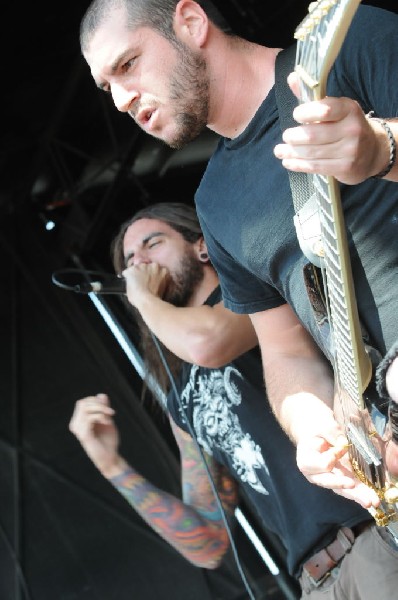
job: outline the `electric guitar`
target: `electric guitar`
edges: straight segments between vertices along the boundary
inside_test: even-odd
[[[310,188],[314,193],[317,214],[318,232],[311,237],[309,246],[305,247],[298,231],[300,244],[309,260],[322,270],[323,296],[327,313],[326,317],[332,338],[332,351],[336,393],[341,416],[337,418],[344,427],[349,444],[348,453],[354,472],[361,481],[375,490],[380,499],[380,507],[371,510],[377,525],[385,527],[398,539],[398,488],[386,470],[384,456],[385,439],[382,432],[378,434],[371,418],[371,398],[373,367],[369,350],[363,339],[356,301],[346,232],[338,182],[334,178],[320,175],[308,175]],[[322,99],[326,94],[327,77],[339,52],[360,0],[320,0],[310,4],[308,14],[296,29],[297,50],[295,68],[300,80],[300,98],[301,102]],[[311,280],[316,287],[316,274]],[[319,310],[317,316],[319,322]]]

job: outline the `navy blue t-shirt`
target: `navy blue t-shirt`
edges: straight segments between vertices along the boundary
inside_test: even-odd
[[[287,172],[273,153],[274,146],[282,140],[274,90],[272,89],[243,133],[235,139],[222,138],[207,168],[196,194],[196,207],[212,261],[219,275],[225,305],[233,311],[248,314],[265,310],[289,302],[304,325],[323,347],[304,286],[302,270],[307,261],[298,244],[293,222],[294,211]],[[341,187],[360,317],[374,344],[382,354],[398,339],[398,184],[371,178],[359,185]],[[366,113],[373,110],[376,116],[393,117],[398,116],[398,15],[368,6],[360,5],[328,80],[327,93],[332,96],[346,96],[356,99]]]
[[[352,526],[369,518],[369,514],[356,503],[345,499],[330,491],[309,483],[297,468],[295,448],[277,422],[268,403],[264,388],[260,355],[256,349],[246,353],[233,362],[219,369],[211,369],[185,364],[179,387],[182,408],[173,393],[168,398],[168,412],[180,428],[190,433],[185,416],[190,424],[199,443],[205,451],[226,468],[245,491],[246,496],[266,528],[276,534],[286,550],[288,570],[292,575],[299,576],[302,563],[334,538],[341,525]],[[212,305],[221,300],[221,291],[218,287],[207,302]]]

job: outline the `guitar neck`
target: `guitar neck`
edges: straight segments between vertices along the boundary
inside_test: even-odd
[[[346,230],[338,182],[332,177],[312,175],[312,181],[316,194],[319,209],[323,260],[334,346],[335,366],[339,381],[358,406],[363,407],[362,395],[369,383],[372,373],[372,366],[363,342],[354,287]],[[360,0],[322,0],[310,6],[309,13],[296,30],[297,52],[295,69],[299,76],[300,84],[300,96],[302,101],[318,100],[325,97],[327,77],[340,49]]]
[[[326,95],[326,85],[328,76],[340,50],[352,20],[361,0],[320,0],[310,4],[308,14],[296,29],[294,36],[297,41],[296,71],[299,75],[303,85],[301,100],[320,99]],[[310,95],[307,99],[305,94],[307,90]]]
[[[324,283],[330,328],[332,336],[336,389],[339,405],[342,409],[345,429],[349,443],[348,451],[352,467],[358,479],[376,491],[381,501],[377,509],[369,509],[377,524],[386,528],[398,540],[398,489],[386,470],[384,458],[385,445],[372,424],[371,417],[364,400],[364,393],[372,377],[372,365],[363,342],[353,281],[348,242],[338,183],[333,177],[314,175],[310,176],[319,214],[320,239],[314,238],[319,250],[308,255],[320,258]],[[296,69],[300,79],[302,101],[320,100],[325,96],[326,82],[331,67],[337,55],[360,0],[319,0],[310,5],[309,14],[296,31],[297,45]]]
[[[315,175],[313,181],[319,207],[325,276],[333,336],[335,364],[340,383],[359,407],[363,408],[362,396],[370,381],[372,374],[372,366],[363,341],[354,286],[345,224],[338,183],[334,178]]]

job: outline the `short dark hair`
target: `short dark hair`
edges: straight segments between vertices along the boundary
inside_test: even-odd
[[[134,216],[124,222],[121,226],[111,245],[111,254],[115,270],[119,275],[126,267],[124,259],[123,244],[125,234],[130,225],[139,220],[144,219],[150,219],[159,220],[165,223],[182,235],[185,240],[190,243],[194,243],[203,235],[201,229],[197,215],[194,207],[187,204],[176,202],[159,202],[140,209]]]
[[[132,29],[139,27],[147,26],[157,31],[166,38],[173,42],[176,40],[173,26],[173,22],[176,6],[179,0],[93,0],[83,17],[80,26],[80,43],[83,53],[87,48],[93,35],[97,29],[110,15],[115,10],[122,8],[126,10],[127,26]],[[210,0],[197,0],[197,2],[206,13],[209,18],[214,24],[228,34],[232,32],[231,31],[226,21],[218,10]]]

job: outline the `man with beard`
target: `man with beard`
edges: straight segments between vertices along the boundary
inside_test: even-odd
[[[295,464],[295,448],[276,420],[268,404],[262,381],[261,359],[255,346],[256,340],[249,318],[231,312],[222,305],[217,275],[210,262],[195,210],[186,204],[162,202],[143,209],[122,226],[112,245],[115,270],[126,278],[128,301],[140,315],[144,360],[149,373],[156,377],[167,398],[165,407],[181,456],[182,500],[156,488],[130,465],[118,452],[119,439],[108,396],[101,394],[81,399],[76,404],[70,427],[95,465],[151,527],[195,565],[211,569],[219,565],[229,545],[227,532],[194,437],[198,439],[228,519],[232,519],[241,489],[266,528],[277,536],[286,550],[286,561],[289,574],[299,579],[305,597],[313,598],[311,582],[317,581],[317,593],[340,579],[339,568],[346,583],[356,574],[363,578],[359,565],[365,558],[372,563],[372,578],[378,591],[397,563],[381,551],[369,525],[369,514],[356,503],[308,482]],[[173,372],[179,398],[173,390],[153,342],[150,330],[160,339]],[[173,352],[180,360],[172,361]]]
[[[298,244],[293,222],[294,215],[287,169],[333,176],[344,185],[342,190],[360,317],[372,344],[383,356],[398,338],[396,274],[398,266],[396,215],[398,168],[396,161],[398,88],[395,84],[398,76],[397,48],[397,15],[367,6],[359,7],[330,75],[326,99],[297,106],[293,115],[299,126],[286,130],[282,138],[275,97],[275,60],[281,49],[262,46],[224,32],[210,13],[207,1],[179,0],[94,0],[81,24],[81,47],[98,87],[110,93],[118,110],[128,113],[143,130],[176,148],[189,142],[206,126],[223,137],[210,161],[195,198],[199,218],[213,264],[220,278],[224,304],[236,313],[249,314],[259,339],[268,394],[276,416],[298,448],[298,464],[309,480],[353,499],[370,508],[380,503],[375,491],[355,478],[346,454],[347,441],[333,414],[333,379],[330,364],[331,353],[318,331],[302,275],[306,260]],[[387,446],[387,461],[393,473],[398,446],[391,441]],[[297,78],[290,78],[292,88],[297,89]]]

